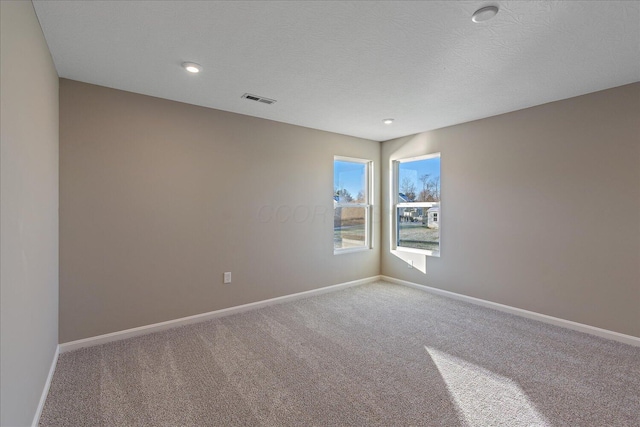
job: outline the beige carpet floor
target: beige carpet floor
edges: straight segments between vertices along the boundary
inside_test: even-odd
[[[40,426],[531,426],[640,426],[640,349],[397,285],[379,282],[144,336],[60,355]]]

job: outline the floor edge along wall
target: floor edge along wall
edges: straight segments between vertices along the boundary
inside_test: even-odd
[[[463,301],[497,310],[503,312],[562,327],[568,329],[588,334],[634,346],[640,347],[640,337],[632,336],[576,322],[543,314],[514,307],[481,299],[423,285],[382,275],[380,279],[393,283],[410,287],[446,297]]]
[[[382,280],[396,284],[410,287],[443,296],[464,301],[516,315],[604,338],[621,342],[626,344],[640,347],[640,338],[567,320],[484,300],[382,275],[362,279],[329,286],[317,289],[256,302],[163,322],[125,330],[83,339],[60,344],[60,354],[86,347],[94,346],[161,331],[189,324],[201,322],[215,318],[257,309],[267,306],[336,291],[350,287]]]
[[[158,323],[97,336],[60,344],[60,352],[63,353],[76,350],[85,347],[94,346],[161,331],[190,324],[197,323],[220,317],[241,313],[246,311],[253,310],[272,305],[309,297],[339,290],[380,280],[380,276],[373,276],[371,277],[338,284],[316,289],[251,303],[218,310]]]
[[[463,301],[550,324],[635,346],[640,347],[640,338],[534,312],[455,293],[386,276],[380,275],[289,295],[214,311],[168,321],[125,330],[65,343],[59,344],[54,355],[50,371],[32,424],[37,427],[49,389],[59,354],[116,341],[161,331],[216,318],[244,312],[282,303],[340,290],[381,280],[388,282]]]
[[[55,371],[59,354],[60,354],[60,345],[56,346],[56,347],[48,375],[44,385],[40,400],[33,419],[32,426],[38,426],[49,390]]]

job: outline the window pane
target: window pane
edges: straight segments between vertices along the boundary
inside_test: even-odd
[[[395,202],[402,205],[396,207],[396,248],[408,248],[427,251],[428,255],[439,256],[440,244],[440,154],[434,154],[422,158],[410,160],[401,160],[396,163],[397,183],[394,191],[397,198]]]
[[[334,157],[334,253],[339,253],[344,250],[355,249],[368,249],[370,241],[369,236],[370,230],[369,205],[371,201],[369,176],[371,164],[369,160]],[[352,206],[359,204],[363,206]]]
[[[334,249],[343,249],[364,247],[366,242],[366,208],[362,207],[336,207],[334,211]]]
[[[409,248],[428,250],[438,252],[439,250],[439,204],[430,207],[404,208],[397,208],[398,239],[397,246]]]
[[[398,166],[398,203],[425,202],[440,202],[440,156],[431,158],[413,161],[401,162]]]
[[[367,203],[366,180],[366,164],[362,163],[336,160],[334,163],[334,193],[336,201],[340,203]]]

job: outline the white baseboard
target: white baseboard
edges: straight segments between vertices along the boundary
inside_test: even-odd
[[[60,348],[59,344],[56,348],[47,379],[46,380],[36,412],[33,419],[32,426],[37,427],[39,423],[40,419],[49,390],[55,370],[57,363],[58,357],[60,352]]]
[[[382,280],[418,289],[440,295],[532,319],[601,337],[640,347],[640,338],[530,311],[452,292],[382,275],[366,278],[266,300],[195,315],[158,323],[60,344],[58,348],[46,387],[47,392],[58,354],[76,350],[81,348],[94,346],[161,331],[199,322],[261,308],[268,306],[336,291],[350,287]],[[38,417],[44,403],[45,393],[39,408]]]
[[[382,280],[418,289],[435,294],[471,303],[527,318],[585,333],[635,346],[640,347],[640,338],[604,329],[583,324],[514,307],[452,292],[423,285],[382,275],[380,276]]]
[[[60,353],[64,353],[87,347],[94,346],[161,331],[199,322],[261,308],[267,306],[309,297],[339,290],[380,280],[380,276],[373,276],[368,278],[347,282],[316,289],[256,302],[228,308],[200,314],[172,320],[125,330],[60,344],[59,347]]]

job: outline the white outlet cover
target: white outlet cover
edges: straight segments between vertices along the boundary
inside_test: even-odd
[[[231,283],[231,272],[225,272],[224,275],[224,283],[226,284]]]

